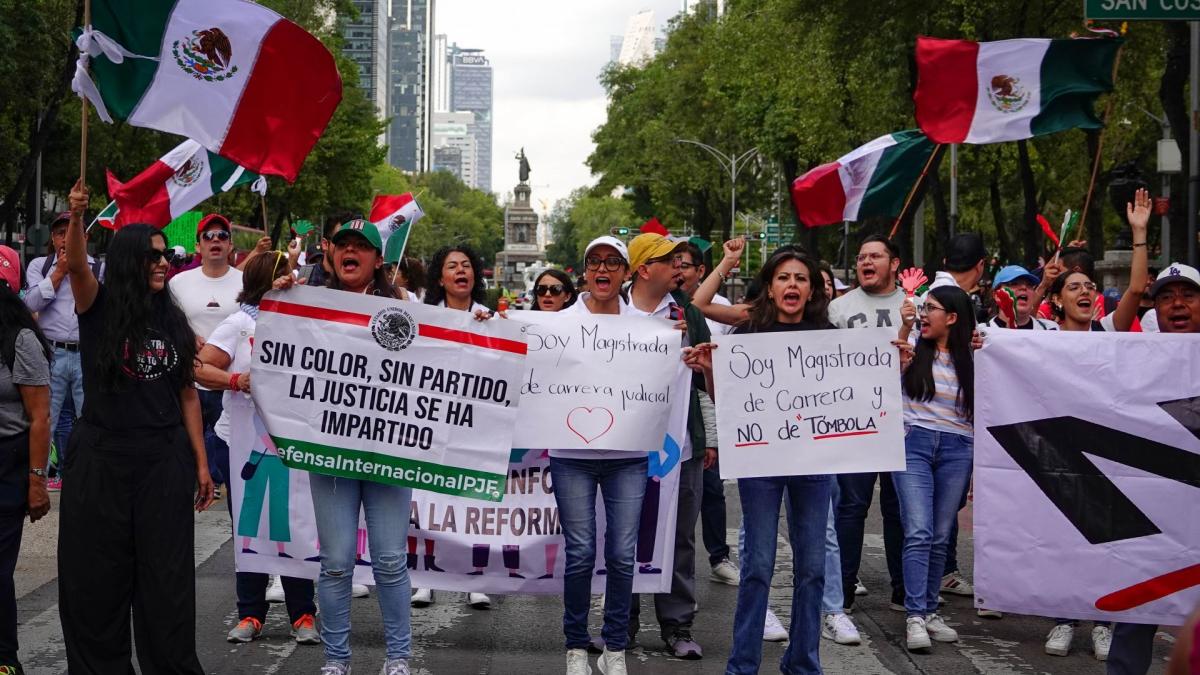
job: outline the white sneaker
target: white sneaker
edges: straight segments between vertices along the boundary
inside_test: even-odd
[[[625,655],[625,651],[610,651],[606,648],[599,658],[597,664],[600,671],[603,675],[627,675]]]
[[[936,614],[932,614],[925,617],[925,626],[927,634],[935,641],[944,642],[955,642],[959,639],[956,631],[948,626],[940,615]]]
[[[491,600],[486,594],[474,592],[468,593],[467,601],[469,606],[475,609],[489,609],[491,606]]]
[[[270,603],[281,603],[285,601],[285,595],[280,576],[273,576],[271,578],[271,582],[265,594],[265,599]]]
[[[740,570],[727,558],[722,560],[712,567],[712,573],[710,579],[715,582],[734,586],[738,586],[740,582]]]
[[[1061,624],[1055,626],[1050,632],[1043,648],[1046,654],[1058,656],[1067,656],[1074,636],[1074,627],[1070,624]]]
[[[427,588],[419,588],[414,590],[411,600],[411,605],[415,607],[425,607],[433,604],[434,600],[433,591]]]
[[[842,645],[857,645],[861,643],[861,637],[852,620],[845,613],[823,614],[821,637]]]
[[[765,617],[763,640],[769,642],[782,642],[789,640],[789,634],[773,611],[768,608]]]
[[[1092,631],[1092,639],[1095,658],[1100,661],[1106,661],[1109,653],[1112,637],[1112,632],[1110,627],[1104,626],[1095,626]]]
[[[370,596],[369,587],[363,584],[352,584],[352,598],[364,598]]]
[[[569,649],[566,653],[566,675],[591,675],[592,670],[589,664],[587,651],[584,649]]]
[[[931,646],[930,636],[927,631],[925,619],[921,617],[908,617],[906,621],[906,646],[909,651],[915,651],[921,649],[929,649]]]
[[[997,610],[982,608],[983,607],[977,609],[977,617],[984,618],[1003,619],[1003,613]]]
[[[868,595],[868,590],[865,586],[860,580],[856,580],[855,585],[854,595],[859,597]]]
[[[945,593],[962,596],[973,596],[975,592],[972,585],[960,572],[956,571],[946,575],[942,579],[940,591]]]

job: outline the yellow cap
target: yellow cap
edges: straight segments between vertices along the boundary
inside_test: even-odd
[[[643,233],[631,240],[628,245],[630,264],[631,270],[636,271],[638,267],[653,259],[665,256],[686,245],[685,241],[674,241],[660,234],[652,233]]]

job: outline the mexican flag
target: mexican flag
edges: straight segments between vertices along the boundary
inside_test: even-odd
[[[318,39],[270,10],[247,0],[91,0],[92,26],[85,26],[77,41],[81,54],[72,89],[91,100],[104,121],[118,120],[194,139],[207,149],[253,171],[294,181],[307,155],[325,129],[342,96],[341,81],[332,55]],[[89,62],[94,83],[85,70]]]
[[[376,195],[370,213],[370,221],[375,224],[383,241],[384,262],[397,263],[401,259],[412,227],[424,214],[411,192],[398,195]]]
[[[984,43],[919,37],[916,49],[918,84],[914,95],[916,119],[921,130],[935,143],[965,143],[980,144],[1019,140],[1074,128],[1099,128],[1103,125],[1092,109],[1096,97],[1113,89],[1113,65],[1123,39],[1018,39]]]
[[[901,211],[905,198],[918,179],[935,146],[918,130],[907,130],[880,137],[856,149],[834,162],[816,167],[794,181],[790,192],[799,218],[806,226],[813,227],[879,216],[895,217]]]
[[[112,230],[117,230],[116,220],[118,213],[117,205],[114,199],[100,212],[89,226],[89,231],[92,225],[98,223],[103,227]]]
[[[265,179],[233,163],[227,159],[206,150],[194,140],[188,140],[168,153],[127,183],[122,183],[109,171],[107,175],[109,194],[118,207],[113,230],[132,223],[147,223],[160,228],[214,195],[248,183],[260,194],[265,194],[266,188]]]

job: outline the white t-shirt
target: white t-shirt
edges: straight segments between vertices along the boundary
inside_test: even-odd
[[[736,327],[732,325],[720,323],[706,318],[706,322],[713,337],[731,334]],[[727,306],[733,305],[730,300],[724,296],[718,293],[713,296],[712,304]]]
[[[482,310],[486,312],[491,313],[490,309],[484,305],[473,301],[469,311],[473,314],[477,311]],[[435,306],[442,307],[447,307],[444,300],[436,304]]]
[[[1142,332],[1149,333],[1157,333],[1161,332],[1157,317],[1156,309],[1150,309],[1139,320],[1142,328]]]
[[[231,373],[243,373],[249,370],[251,363],[252,342],[256,324],[256,320],[243,311],[236,311],[219,324],[210,335],[208,343],[231,357],[231,364],[227,370]],[[223,412],[214,426],[215,435],[228,443],[230,436],[229,410],[231,406],[253,406],[250,395],[244,392],[226,390],[222,398]]]
[[[1058,324],[1053,321],[1036,317],[1031,317],[1031,324],[1027,324],[1019,327],[1020,329],[1037,330],[1059,330]],[[997,316],[986,322],[981,326],[988,327],[1007,329],[1007,326],[1003,324],[999,316]]]
[[[243,281],[241,271],[231,266],[222,277],[214,278],[207,276],[201,267],[179,273],[172,278],[168,285],[175,300],[180,306],[187,317],[192,330],[202,339],[207,340],[217,326],[227,317],[239,309],[236,299],[242,289]]]
[[[886,327],[898,329],[902,324],[900,310],[906,296],[903,289],[897,288],[890,293],[878,295],[870,294],[859,287],[832,301],[829,307],[829,320],[836,328]]]

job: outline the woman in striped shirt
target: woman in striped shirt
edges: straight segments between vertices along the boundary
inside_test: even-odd
[[[932,640],[954,643],[958,636],[936,613],[949,536],[962,496],[970,480],[973,454],[973,370],[972,337],[975,326],[974,313],[969,296],[956,286],[943,286],[931,290],[920,310],[920,336],[910,358],[902,358],[903,376],[906,470],[892,474],[899,500],[904,534],[903,570],[907,619],[906,642],[908,650],[930,649]],[[913,322],[912,310],[903,312],[905,323]]]

